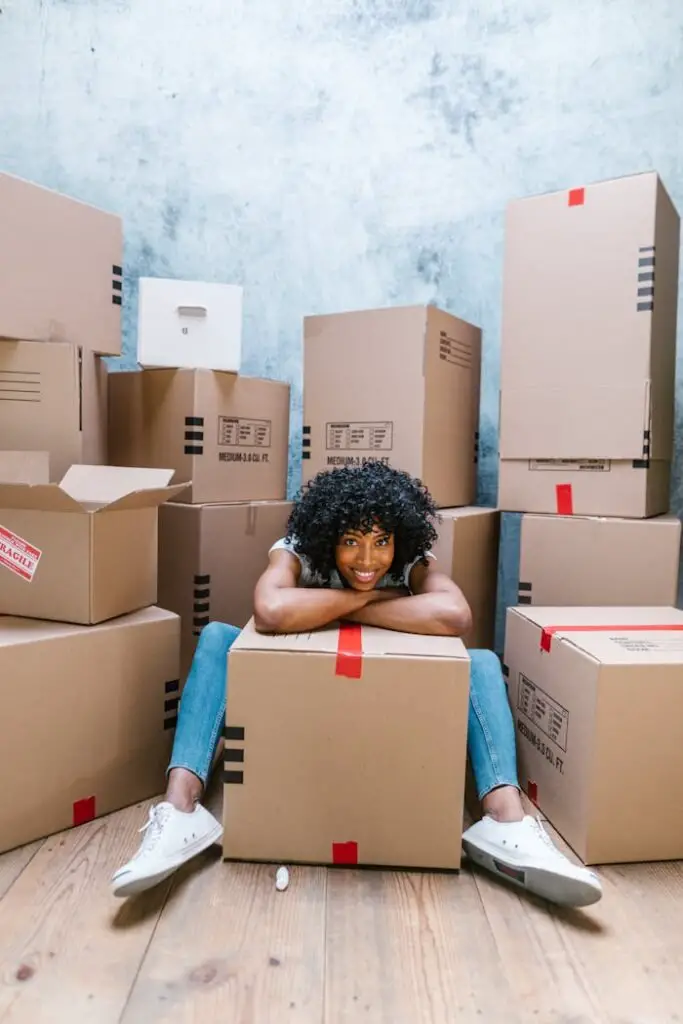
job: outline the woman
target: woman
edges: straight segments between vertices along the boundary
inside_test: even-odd
[[[471,626],[471,612],[460,589],[435,566],[430,550],[436,538],[437,509],[428,491],[409,475],[375,461],[358,468],[343,468],[319,474],[297,500],[289,520],[287,536],[272,546],[268,564],[255,589],[254,614],[256,629],[267,632],[305,632],[341,620],[412,633],[453,636],[465,634]],[[587,869],[573,864],[555,848],[537,820],[524,814],[517,778],[514,727],[499,663],[492,651],[472,650],[468,748],[484,817],[465,832],[462,845],[472,860],[515,885],[563,905],[586,906],[601,898],[599,879]],[[203,629],[181,701],[165,800],[151,809],[140,850],[112,879],[112,890],[118,897],[137,893],[162,881],[182,864],[221,838],[222,826],[200,803],[224,724],[227,654],[240,630],[215,621]]]

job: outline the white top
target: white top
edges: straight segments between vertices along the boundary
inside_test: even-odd
[[[301,567],[301,572],[299,580],[299,586],[306,587],[323,587],[327,586],[334,589],[346,589],[338,570],[333,569],[328,583],[317,573],[313,570],[307,557],[296,552],[292,543],[288,543],[284,537],[271,546],[270,551],[281,549],[288,551],[299,560]],[[421,561],[419,556],[413,562],[406,564],[400,574],[387,573],[378,583],[378,588],[395,587],[404,587],[410,590],[410,577],[413,567]],[[433,559],[436,557],[429,551],[426,556]]]

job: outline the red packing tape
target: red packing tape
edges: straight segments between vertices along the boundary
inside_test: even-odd
[[[556,510],[558,515],[573,515],[573,501],[572,484],[556,484]]]
[[[536,782],[528,780],[527,785],[527,795],[530,801],[535,804],[537,803],[538,795],[538,791]]]
[[[363,659],[362,642],[362,628],[360,624],[352,623],[342,623],[339,628],[335,675],[359,680],[362,676]]]
[[[94,795],[74,802],[72,810],[73,814],[73,825],[78,826],[94,819],[96,815],[96,799]]]
[[[571,207],[584,205],[585,199],[585,188],[579,188],[571,189],[568,194],[568,205]]]
[[[540,646],[542,651],[550,652],[552,636],[558,632],[593,632],[602,631],[606,632],[663,631],[683,631],[683,624],[611,624],[609,625],[560,625],[543,627],[541,631]]]
[[[332,862],[336,865],[358,865],[358,844],[354,840],[341,843],[332,843]]]

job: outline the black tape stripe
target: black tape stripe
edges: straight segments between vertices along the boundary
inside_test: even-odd
[[[186,441],[204,441],[204,430],[186,430],[184,437]]]
[[[638,282],[649,282],[654,283],[655,277],[653,273],[638,273]]]
[[[244,763],[244,748],[224,748],[224,762],[229,763]]]
[[[641,297],[654,297],[654,287],[640,287],[637,291],[637,295]]]
[[[178,716],[176,715],[171,717],[164,720],[164,730],[168,730],[174,728],[177,724]]]
[[[175,680],[171,680],[166,682],[164,688],[166,693],[171,693],[179,691],[179,680]]]
[[[638,263],[638,267],[655,267],[655,259],[654,255],[649,257],[643,257],[639,258]]]
[[[224,784],[243,784],[244,779],[244,775],[243,771],[227,770],[223,770],[223,780]]]
[[[504,663],[501,664],[502,673],[505,677],[509,677],[509,667]]]
[[[187,416],[189,417],[185,417],[185,427],[194,426],[204,426],[204,417]]]
[[[305,449],[306,448],[310,447],[311,442],[310,438],[303,438],[302,441],[302,445]]]
[[[114,291],[118,291],[121,292],[122,290],[122,282],[114,280],[112,283],[112,288],[113,286]]]
[[[632,468],[637,469],[648,469],[650,465],[650,459],[637,459],[632,461]]]
[[[194,588],[194,599],[197,600],[209,599],[210,595],[210,588]]]
[[[112,298],[112,304],[119,305],[123,304],[122,303],[122,299],[120,295],[113,295]]]
[[[532,582],[524,582],[520,581],[518,584],[518,591],[528,591],[528,592],[532,591]]]
[[[210,574],[195,574],[194,579],[195,585],[206,585],[210,584],[211,578]]]
[[[210,601],[194,601],[193,611],[196,613],[208,613],[210,609]]]
[[[201,629],[193,629],[192,631],[192,635],[198,638],[201,634]]]
[[[244,741],[245,737],[245,731],[244,727],[234,726],[229,726],[225,725],[223,729],[223,738],[227,740],[236,741]]]
[[[639,248],[639,252],[646,253],[646,252],[650,252],[654,253],[655,251],[655,246],[642,246],[640,247]]]
[[[311,454],[310,450],[303,450],[302,453],[302,459],[310,459],[311,455]]]
[[[208,615],[205,616],[193,617],[193,625],[196,627],[203,627],[209,624],[210,619]]]
[[[532,596],[528,594],[524,595],[525,594],[518,594],[518,605],[532,605]]]
[[[305,425],[302,427],[302,431],[303,435],[310,435],[311,431],[311,427],[309,425]]]
[[[647,311],[652,312],[654,308],[654,303],[651,301],[647,302],[637,302],[637,311]]]
[[[189,455],[203,455],[204,450],[203,446],[197,445],[185,445],[184,450],[184,454]]]
[[[112,274],[118,276],[122,276],[122,267],[118,265],[112,265]]]

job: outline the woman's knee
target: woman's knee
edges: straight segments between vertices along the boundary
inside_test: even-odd
[[[241,631],[235,626],[217,621],[211,621],[203,628],[200,634],[196,650],[208,653],[220,653],[228,651]]]
[[[470,656],[472,667],[477,673],[487,677],[502,677],[502,670],[500,661],[498,657],[492,650],[482,649],[473,649],[468,652]]]

